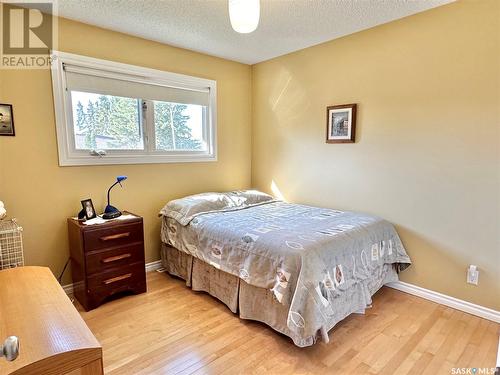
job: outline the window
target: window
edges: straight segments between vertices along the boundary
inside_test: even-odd
[[[209,161],[216,160],[216,82],[211,80],[154,70],[64,53],[56,52],[52,72],[60,166],[82,165],[155,163]]]

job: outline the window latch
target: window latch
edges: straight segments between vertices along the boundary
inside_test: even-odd
[[[91,150],[90,153],[91,156],[95,156],[102,157],[106,155],[106,151],[104,150]]]

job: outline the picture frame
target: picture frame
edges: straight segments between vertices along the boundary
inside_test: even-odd
[[[327,117],[326,130],[326,143],[355,143],[356,117],[357,104],[345,104],[343,105],[328,106],[326,113]]]
[[[85,219],[87,220],[92,219],[97,217],[96,211],[95,210],[91,199],[86,199],[81,201],[82,206],[82,210],[84,214]]]
[[[13,113],[13,106],[10,104],[4,104],[0,103],[0,136],[15,136],[14,120]]]

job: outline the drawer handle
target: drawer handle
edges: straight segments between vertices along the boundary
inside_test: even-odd
[[[107,236],[101,237],[100,236],[100,240],[105,241],[113,240],[121,238],[129,237],[130,236],[130,232],[124,232],[126,233],[121,233]]]
[[[106,285],[108,285],[112,283],[127,279],[131,277],[132,275],[132,273],[127,273],[129,274],[126,274],[112,278],[103,281],[103,283]]]
[[[124,259],[131,257],[131,254],[129,253],[125,253],[127,254],[123,254],[115,256],[108,257],[101,260],[102,263],[109,263]]]

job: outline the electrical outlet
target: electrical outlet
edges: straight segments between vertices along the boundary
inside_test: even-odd
[[[479,271],[475,265],[470,265],[468,269],[467,276],[467,283],[475,285],[478,285],[479,273]]]

